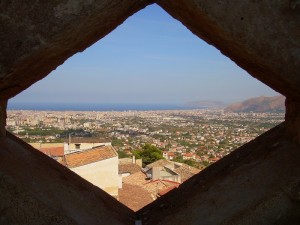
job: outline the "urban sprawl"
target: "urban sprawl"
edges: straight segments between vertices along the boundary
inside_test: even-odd
[[[37,142],[44,143],[56,143],[63,142],[71,138],[81,137],[88,138],[93,138],[99,140],[98,142],[111,142],[112,145],[120,155],[130,156],[133,150],[141,149],[147,143],[155,146],[162,150],[164,158],[171,160],[185,160],[192,161],[196,167],[203,168],[218,160],[228,154],[233,150],[246,143],[283,121],[284,117],[284,113],[226,113],[222,110],[203,109],[201,110],[174,110],[152,111],[108,111],[104,112],[88,111],[44,111],[8,110],[7,129],[23,140],[29,143]]]

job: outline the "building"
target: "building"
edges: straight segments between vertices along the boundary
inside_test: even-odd
[[[114,197],[118,198],[118,188],[120,188],[122,184],[121,180],[122,178],[118,173],[119,168],[118,163],[118,155],[112,146],[108,143],[96,142],[95,140],[87,141],[87,139],[74,139],[74,142],[70,143],[31,143],[30,145],[40,151],[59,162],[91,183],[105,191]],[[85,141],[84,143],[80,143],[80,141]]]
[[[196,158],[196,154],[192,153],[183,153],[182,156],[184,160],[195,160]]]
[[[142,159],[135,159],[135,156],[131,157],[133,158],[123,158],[119,159],[119,176],[124,177],[126,177],[134,173],[138,172],[142,170]]]
[[[149,179],[154,180],[165,180],[177,182],[181,183],[185,181],[196,174],[200,172],[200,170],[191,166],[185,165],[187,164],[175,162],[164,159],[162,159],[147,165],[144,169],[144,171]]]
[[[72,153],[70,152],[75,152],[79,150],[85,150],[97,147],[97,146],[101,146],[106,145],[108,146],[112,144],[109,142],[105,142],[105,140],[102,140],[102,141],[97,138],[74,138],[70,136],[69,135],[69,139],[66,139],[64,142],[64,150],[65,154]]]
[[[145,172],[147,176],[150,180],[165,180],[172,181],[176,182],[181,183],[181,178],[180,174],[179,174],[175,172],[170,168],[169,168],[166,166],[154,166],[150,168],[145,170]]]
[[[57,159],[61,157],[63,157],[64,153],[64,147],[63,143],[29,143],[30,145],[36,149],[52,158]]]
[[[172,160],[176,157],[175,152],[163,151],[163,157],[169,160]]]
[[[118,198],[119,179],[118,170],[118,156],[116,152],[112,146],[107,145],[105,146],[100,146],[86,150],[79,151],[66,154],[64,156],[60,163],[67,167],[71,170],[79,175],[91,183],[105,191],[114,197]]]

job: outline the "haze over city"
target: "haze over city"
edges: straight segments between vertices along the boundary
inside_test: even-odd
[[[141,104],[182,104],[190,101],[207,100],[218,100],[227,103],[235,102],[262,95],[269,96],[277,95],[277,93],[259,81],[249,75],[228,58],[221,54],[219,50],[208,44],[193,34],[179,22],[173,18],[157,5],[151,5],[129,18],[115,30],[83,52],[73,56],[49,75],[12,99],[9,103],[66,103]]]

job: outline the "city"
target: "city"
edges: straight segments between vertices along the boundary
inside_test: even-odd
[[[97,139],[97,142],[111,142],[112,146],[118,151],[120,158],[132,155],[133,150],[140,149],[147,143],[155,146],[164,151],[163,155],[166,159],[190,163],[199,168],[203,168],[218,160],[228,154],[233,150],[246,143],[283,121],[284,117],[284,113],[225,113],[220,109],[203,109],[199,110],[129,111],[108,111],[104,112],[88,111],[42,111],[8,110],[7,129],[14,134],[29,143],[62,143],[70,137],[81,137]]]

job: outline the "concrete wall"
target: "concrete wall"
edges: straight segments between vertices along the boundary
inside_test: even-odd
[[[118,170],[118,157],[115,157],[103,160],[97,162],[82,166],[70,169],[82,177],[96,186],[107,192],[109,194],[116,197],[118,196],[119,179]]]

